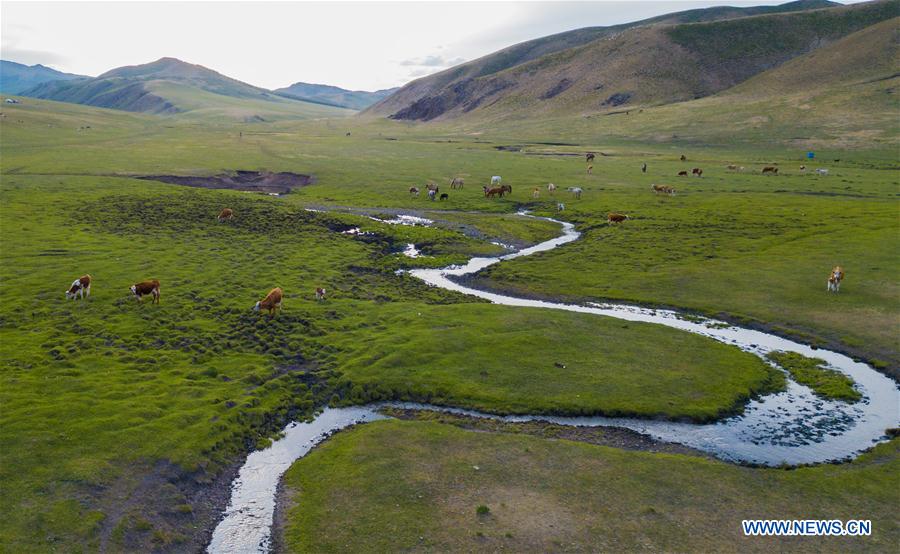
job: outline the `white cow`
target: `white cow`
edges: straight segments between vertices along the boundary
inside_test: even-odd
[[[547,189],[548,191],[551,195],[556,191],[557,187],[555,184],[551,183],[550,182],[547,186]]]
[[[579,187],[569,187],[567,190],[573,193],[576,199],[580,199],[583,192],[583,189]]]
[[[501,183],[501,176],[492,176],[491,179],[491,187],[499,186]]]
[[[820,168],[816,169],[816,173],[817,173],[824,176],[829,174],[829,170],[826,168]]]

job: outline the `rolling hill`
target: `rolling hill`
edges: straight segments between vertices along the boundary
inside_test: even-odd
[[[336,86],[298,82],[286,87],[272,91],[279,95],[291,98],[356,110],[364,109],[396,92],[398,88],[385,89],[372,92],[366,91],[351,91]]]
[[[205,117],[222,117],[247,121],[254,121],[349,115],[353,112],[333,107],[282,97],[271,92],[231,78],[199,65],[190,64],[174,58],[163,58],[152,63],[116,68],[92,79],[47,82],[21,92],[25,96],[137,112],[156,114],[188,114]]]
[[[867,27],[896,16],[900,3],[892,0],[845,6],[816,2],[798,2],[765,9],[714,8],[681,12],[624,26],[578,30],[515,46],[456,68],[412,82],[365,113],[409,120],[451,119],[471,113],[488,120],[589,114],[673,103],[710,96]],[[531,53],[552,50],[534,58]]]
[[[38,64],[30,66],[6,60],[0,60],[0,93],[9,94],[17,94],[46,82],[60,80],[88,79],[88,77],[63,72]]]

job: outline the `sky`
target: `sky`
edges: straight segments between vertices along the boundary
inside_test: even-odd
[[[393,87],[523,41],[576,28],[624,23],[675,11],[726,4],[735,6],[772,5],[787,1],[669,0],[606,1],[392,2],[371,1],[363,2],[16,2],[0,1],[0,58],[30,65],[40,63],[65,72],[94,76],[120,66],[147,63],[166,56],[201,65],[250,84],[271,89],[284,87],[299,81],[334,85],[354,90],[374,90]]]

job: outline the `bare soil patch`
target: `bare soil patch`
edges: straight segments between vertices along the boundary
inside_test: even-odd
[[[285,172],[278,173],[238,170],[233,173],[229,173],[212,176],[196,176],[156,175],[140,176],[136,178],[199,188],[236,190],[274,194],[285,194],[296,188],[309,185],[315,182],[315,176]]]

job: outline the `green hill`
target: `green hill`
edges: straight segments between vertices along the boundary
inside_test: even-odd
[[[173,58],[163,58],[151,63],[114,69],[95,78],[75,81],[56,81],[44,83],[21,93],[25,96],[137,112],[156,114],[176,114],[189,113],[195,116],[220,117],[250,121],[338,116],[351,114],[348,110],[286,98],[231,78],[199,65],[189,64]]]
[[[830,8],[818,3],[792,3],[760,15],[724,7],[686,12],[602,31],[585,29],[561,36],[571,42],[573,36],[603,35],[584,44],[569,47],[486,74],[483,69],[511,56],[510,51],[522,51],[522,44],[475,62],[482,73],[472,77],[475,66],[463,66],[411,83],[365,113],[412,120],[450,119],[470,114],[486,120],[585,115],[685,101],[713,95],[797,57],[834,42],[847,35],[897,15],[899,2],[893,0]],[[555,46],[564,41],[547,37]]]

